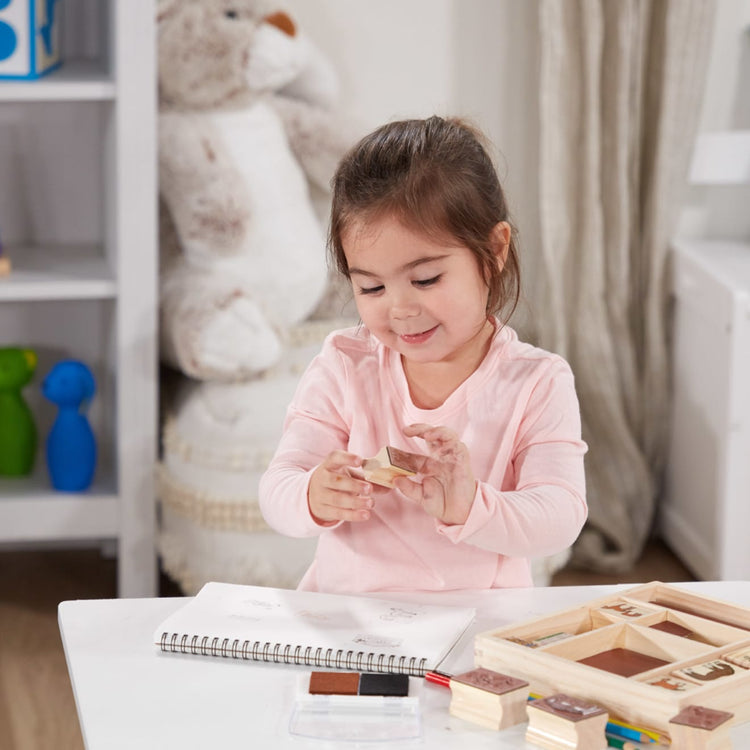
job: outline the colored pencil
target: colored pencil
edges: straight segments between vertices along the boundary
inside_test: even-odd
[[[653,743],[656,741],[638,728],[623,724],[618,721],[614,721],[609,719],[606,726],[606,732],[612,735],[640,743]]]
[[[610,716],[609,723],[625,729],[629,729],[641,734],[644,737],[638,741],[645,742],[654,742],[663,745],[671,745],[671,740],[667,737],[654,730],[640,727],[636,727],[619,719],[611,718]],[[610,730],[615,734],[614,730]],[[610,729],[608,725],[608,730]]]
[[[608,747],[617,748],[624,750],[638,750],[639,746],[623,738],[609,734],[607,734],[606,737]]]
[[[425,673],[425,679],[430,682],[444,687],[450,687],[450,683],[451,677],[449,674],[445,673],[435,670]]]

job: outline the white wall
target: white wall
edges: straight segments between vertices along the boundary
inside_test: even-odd
[[[741,129],[750,131],[750,0],[719,0],[713,35],[713,43],[699,128],[700,133]],[[688,189],[684,208],[675,234],[681,237],[750,240],[750,186],[729,185],[725,186],[693,186]]]
[[[452,97],[455,45],[451,25],[452,0],[382,0],[376,3],[366,0],[287,0],[286,5],[303,30],[318,44],[331,59],[340,77],[343,105],[370,129],[388,120],[446,111]]]
[[[299,25],[330,57],[341,79],[341,106],[364,123],[366,131],[393,119],[441,114],[459,115],[470,119],[483,130],[495,146],[499,173],[505,186],[513,217],[521,232],[521,247],[537,245],[539,239],[535,208],[538,194],[537,154],[538,130],[537,81],[538,35],[536,19],[537,3],[522,0],[355,0],[286,0],[285,4]]]

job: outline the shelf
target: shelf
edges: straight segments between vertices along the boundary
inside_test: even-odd
[[[111,479],[96,480],[86,493],[65,493],[53,491],[46,477],[41,474],[26,478],[0,478],[0,542],[50,541],[64,539],[96,539],[116,537],[119,529],[118,512],[118,498]]]
[[[679,253],[689,255],[692,260],[703,268],[706,274],[731,288],[746,290],[750,288],[750,242],[719,240],[691,239],[677,239],[672,241],[673,249]]]
[[[22,301],[80,299],[103,299],[114,298],[117,293],[117,284],[107,260],[102,256],[100,248],[89,246],[47,246],[43,247],[11,247],[4,250],[13,265],[9,276],[0,277],[0,301]]]
[[[93,486],[85,493],[58,493],[52,489],[43,463],[31,478],[0,478],[0,544],[18,544],[114,541],[118,550],[117,587],[120,596],[152,596],[157,592],[156,519],[153,471],[158,441],[158,296],[156,0],[71,0],[60,17],[67,56],[60,68],[37,80],[0,80],[0,119],[7,121],[0,135],[0,228],[11,267],[8,275],[0,277],[0,345],[24,344],[38,352],[40,372],[62,357],[76,356],[95,365],[101,389],[90,415],[99,441],[106,441],[110,472],[98,470]],[[42,405],[39,388],[28,394],[32,407]]]
[[[103,101],[115,99],[116,87],[110,75],[103,70],[100,62],[70,60],[66,62],[58,69],[41,78],[33,80],[0,80],[0,102],[25,101],[38,102],[45,101]]]

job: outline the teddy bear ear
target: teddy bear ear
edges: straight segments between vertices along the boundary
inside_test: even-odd
[[[180,1],[181,0],[158,0],[157,5],[157,23],[159,23],[173,13],[176,9]]]

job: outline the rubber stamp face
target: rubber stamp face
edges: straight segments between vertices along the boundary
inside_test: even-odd
[[[606,713],[606,710],[598,705],[563,693],[559,693],[537,701],[533,701],[530,705],[540,709],[560,716],[570,721],[580,721]]]
[[[712,730],[724,723],[734,716],[733,714],[725,711],[716,710],[701,706],[695,705],[689,705],[677,715],[670,720],[670,723],[679,724],[708,730]]]
[[[511,676],[499,673],[483,668],[478,668],[454,677],[453,676],[452,681],[458,682],[490,692],[500,695],[528,685],[528,682]]]

